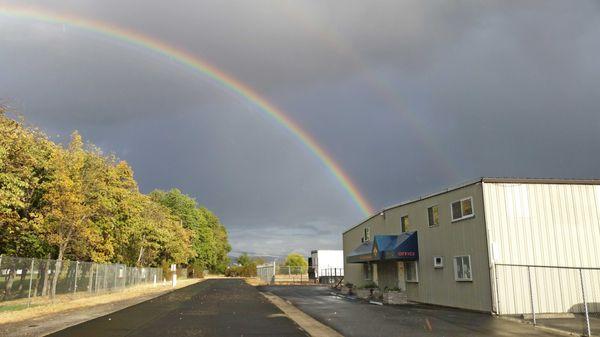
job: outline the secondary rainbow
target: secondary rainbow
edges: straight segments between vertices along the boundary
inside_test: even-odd
[[[317,142],[313,137],[280,109],[249,87],[235,78],[194,55],[149,36],[104,22],[62,13],[55,13],[35,7],[24,7],[8,5],[0,5],[0,15],[33,20],[56,24],[61,24],[99,34],[150,50],[174,60],[207,76],[222,86],[254,104],[259,110],[268,115],[298,138],[302,144],[308,148],[323,164],[341,185],[364,215],[373,214],[373,208],[362,194],[356,185],[345,172],[336,162]]]

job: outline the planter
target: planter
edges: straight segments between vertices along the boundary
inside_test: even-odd
[[[371,290],[369,289],[353,289],[353,291],[356,295],[359,298],[363,299],[367,299],[369,298],[371,294]]]
[[[408,303],[407,295],[406,292],[398,291],[387,291],[383,293],[383,303],[388,304],[404,304]]]

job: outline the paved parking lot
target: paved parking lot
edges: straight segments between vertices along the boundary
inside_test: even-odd
[[[534,328],[525,324],[495,318],[487,314],[422,305],[382,306],[370,304],[360,301],[354,301],[331,295],[328,287],[301,286],[270,286],[259,288],[264,292],[270,292],[283,298],[314,318],[332,327],[345,336],[366,337],[402,337],[436,336],[453,337],[474,336],[489,337],[512,336],[547,337],[560,335]]]

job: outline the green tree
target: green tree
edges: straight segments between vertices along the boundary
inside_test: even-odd
[[[205,269],[221,272],[225,269],[229,262],[227,254],[230,250],[227,237],[227,232],[218,219],[214,214],[203,207],[199,207],[194,199],[184,194],[179,189],[172,189],[167,192],[158,190],[153,191],[150,195],[153,200],[168,208],[181,222],[181,224],[192,232],[191,240],[192,244],[192,248],[196,255],[186,262],[200,273]]]
[[[241,266],[247,266],[251,264],[252,264],[253,261],[251,259],[248,255],[247,253],[242,253],[237,259],[237,263]]]
[[[290,267],[291,272],[295,274],[304,273],[306,273],[308,269],[308,263],[306,258],[300,254],[296,253],[290,253],[286,258],[284,265]]]

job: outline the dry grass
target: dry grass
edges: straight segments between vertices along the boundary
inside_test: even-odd
[[[94,296],[79,296],[75,298],[69,296],[68,300],[64,298],[57,302],[41,301],[32,302],[32,307],[25,309],[16,311],[0,313],[0,324],[13,323],[43,316],[55,314],[66,311],[91,307],[98,305],[121,301],[154,294],[165,293],[173,289],[178,289],[201,281],[204,279],[188,279],[184,280],[179,280],[176,287],[172,288],[170,284],[164,285],[160,284],[155,287],[151,284],[129,288],[122,291]],[[20,303],[14,303],[16,306]],[[17,301],[22,303],[22,300]]]

